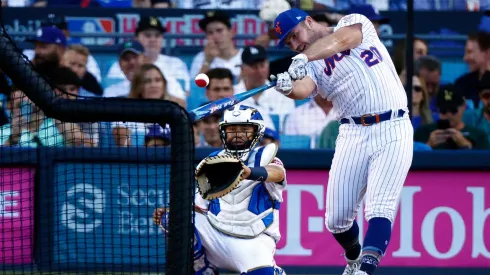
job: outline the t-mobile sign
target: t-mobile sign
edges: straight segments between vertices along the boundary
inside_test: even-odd
[[[28,264],[32,262],[34,214],[34,170],[23,168],[0,168],[0,260],[2,264]]]
[[[490,172],[460,172],[432,171],[422,172],[414,171],[409,174],[401,196],[393,231],[392,238],[385,256],[381,264],[385,266],[401,267],[405,266],[422,267],[490,267]],[[324,226],[325,204],[325,195],[329,171],[306,171],[290,170],[287,175],[289,184],[285,196],[285,203],[281,206],[280,221],[282,238],[278,245],[276,260],[281,266],[342,266],[346,263],[341,255],[343,251]],[[362,233],[367,231],[367,223],[363,217],[364,203],[358,213],[357,219]]]

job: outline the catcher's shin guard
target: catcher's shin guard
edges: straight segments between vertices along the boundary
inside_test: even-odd
[[[202,245],[201,239],[200,238],[199,233],[195,227],[194,234],[195,238],[194,239],[194,259],[193,266],[195,273],[195,275],[219,275],[218,269],[208,261],[205,253],[205,249]]]

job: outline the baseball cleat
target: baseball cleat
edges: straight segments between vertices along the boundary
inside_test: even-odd
[[[347,265],[342,275],[357,275],[366,274],[365,272],[359,271],[359,270],[361,263],[361,258],[362,260],[361,253],[358,258],[354,260],[352,260],[345,258],[347,262]],[[362,272],[363,273],[358,273],[358,272]]]
[[[358,270],[355,274],[354,272],[354,275],[368,275],[366,272]]]

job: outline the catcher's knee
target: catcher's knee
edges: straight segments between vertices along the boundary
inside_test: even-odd
[[[195,227],[194,234],[194,255],[193,266],[195,273],[193,274],[198,275],[219,275],[219,273],[216,267],[209,262],[206,256],[206,252],[201,240],[198,230]]]

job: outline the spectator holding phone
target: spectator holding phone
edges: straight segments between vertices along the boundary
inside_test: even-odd
[[[490,149],[489,141],[485,132],[477,128],[465,124],[462,119],[464,113],[466,109],[466,104],[465,99],[461,92],[457,91],[453,85],[448,85],[438,92],[436,96],[435,101],[439,114],[439,120],[435,123],[420,126],[414,133],[414,141],[425,143],[433,149],[447,149],[451,150],[458,149]]]

